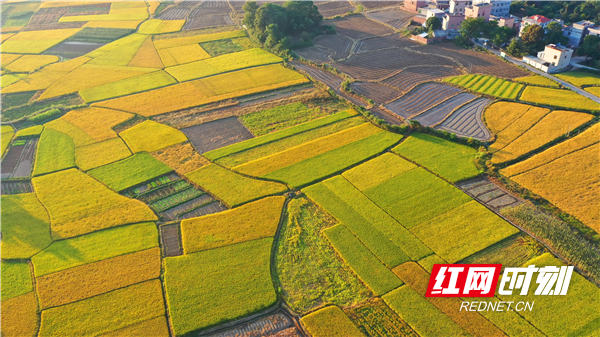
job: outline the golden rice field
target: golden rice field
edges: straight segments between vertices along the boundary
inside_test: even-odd
[[[58,56],[50,55],[23,55],[18,59],[12,62],[6,66],[3,65],[4,68],[12,72],[21,73],[28,73],[38,69],[49,64],[54,63],[59,61]],[[4,59],[4,54],[2,56]]]
[[[571,83],[575,85],[580,87],[587,86],[596,86],[600,84],[600,76],[592,73],[579,71],[571,71],[553,75],[563,80]]]
[[[144,20],[148,18],[148,10],[145,2],[137,1],[128,1],[124,2],[112,2],[109,14],[87,15],[82,15],[64,16],[60,18],[59,22],[64,23],[70,22],[93,21],[109,21],[132,20]]]
[[[77,147],[75,150],[75,161],[77,166],[84,171],[87,171],[97,167],[112,163],[128,157],[132,154],[128,147],[122,139],[117,137],[84,146]]]
[[[158,53],[165,67],[169,67],[201,60],[206,59],[212,57],[198,44],[190,44],[192,45],[177,46],[158,50]]]
[[[547,78],[543,76],[537,75],[533,75],[529,76],[521,77],[513,79],[516,82],[533,85],[548,87],[559,88],[559,87],[558,83]]]
[[[600,109],[597,103],[586,97],[580,95],[572,91],[567,90],[555,89],[532,86],[527,86],[524,90],[519,98],[521,101],[553,106],[570,109],[580,109],[596,111]]]
[[[35,293],[33,291],[26,294],[6,300],[2,300],[3,313],[0,317],[1,321],[3,335],[8,336],[36,336],[40,320],[38,313],[38,305]]]
[[[154,157],[169,166],[179,174],[184,175],[199,169],[204,166],[208,165],[210,162],[196,151],[189,142],[184,144],[177,144],[151,152]]]
[[[144,42],[133,57],[127,66],[136,67],[140,67],[157,68],[161,69],[165,67],[164,66],[158,53],[154,46],[152,41],[152,37],[150,35]]]
[[[42,310],[48,308],[67,304],[106,293],[110,291],[156,278],[160,275],[160,249],[159,247],[124,255],[68,269],[36,278],[36,286]]]
[[[157,123],[153,121],[146,121],[120,133],[120,137],[125,141],[134,153],[141,152],[152,152],[169,146],[187,141],[187,137],[183,133],[178,130],[165,125]]]
[[[127,66],[143,44],[148,38],[146,35],[140,34],[133,34],[99,48],[86,55],[93,57],[93,59],[89,64],[116,66]]]
[[[135,29],[143,22],[139,20],[137,21],[119,20],[121,21],[92,21],[85,23],[83,27],[89,27],[110,28],[120,28]]]
[[[2,125],[1,130],[1,155],[3,156],[10,144],[10,142],[15,134],[15,131],[13,127],[9,125]]]
[[[41,202],[50,214],[53,238],[66,238],[88,233],[98,230],[120,225],[139,222],[156,220],[156,215],[144,204],[140,201],[129,199],[119,195],[87,175],[75,169],[71,169],[33,178],[32,182]]]
[[[112,130],[113,127],[130,119],[133,115],[122,111],[91,107],[73,110],[69,112],[61,118],[80,129],[96,141],[102,141],[117,137],[117,133]]]
[[[167,20],[151,19],[146,21],[139,27],[138,32],[142,34],[149,34],[147,35],[156,34],[162,34],[175,32],[180,31],[184,24],[185,24],[185,20]]]
[[[5,93],[10,93],[26,91],[34,91],[46,89],[73,70],[91,60],[89,57],[80,57],[64,62],[52,64],[44,68],[40,71],[32,74],[27,77],[26,81],[20,81],[2,90]]]
[[[177,81],[165,72],[160,70],[154,72],[120,80],[81,90],[79,93],[83,100],[88,103],[109,99],[158,88],[177,83]]]
[[[81,29],[77,28],[74,28],[72,29],[59,29],[35,31],[26,31],[18,33],[2,43],[2,53],[8,53],[39,54],[63,41],[76,33]]]
[[[66,135],[72,139],[76,147],[81,146],[89,145],[95,143],[96,140],[79,128],[63,119],[56,119],[52,121],[45,124],[45,128],[54,130]]]
[[[1,56],[1,60],[0,58],[2,68],[6,67],[8,65],[16,60],[22,56],[21,54],[12,54],[2,53]],[[0,36],[4,37],[7,34],[1,34]]]
[[[133,336],[145,336],[166,337],[170,336],[168,324],[165,316],[160,316],[146,321],[129,326],[110,332],[103,334],[102,337],[110,337]]]
[[[171,38],[171,37],[158,38],[153,41],[157,49],[162,49],[193,44],[211,41],[234,38],[247,36],[243,30],[235,30],[233,31],[219,32],[217,33],[188,36]]]
[[[596,96],[599,96],[600,98],[600,86],[596,86],[594,87],[586,87],[584,90]]]

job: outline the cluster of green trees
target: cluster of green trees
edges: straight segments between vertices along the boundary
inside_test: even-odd
[[[509,42],[511,38],[515,36],[517,33],[514,29],[507,27],[499,27],[497,21],[490,21],[486,22],[483,18],[470,18],[463,21],[459,30],[460,34],[456,39],[456,44],[466,47],[472,45],[471,38],[480,37],[488,38],[493,45],[497,47],[500,47]]]
[[[518,1],[516,2],[512,2],[510,12],[515,15],[520,16],[543,15],[552,18],[560,18],[567,24],[583,20],[590,20],[600,24],[600,1]]]
[[[507,53],[513,56],[520,57],[530,54],[534,55],[539,51],[543,50],[545,45],[552,44],[559,44],[566,45],[569,41],[567,37],[562,34],[563,26],[557,22],[551,22],[544,28],[538,25],[528,25],[524,30],[521,39],[513,39],[507,49]]]
[[[264,3],[261,7],[254,1],[249,1],[244,4],[243,8],[245,15],[243,22],[250,34],[263,44],[268,49],[278,54],[287,54],[289,49],[310,46],[312,45],[312,38],[324,31],[330,30],[334,27],[324,26],[320,25],[323,19],[316,5],[311,1],[285,1],[282,6],[271,3]],[[292,36],[296,37],[297,42],[292,44]]]

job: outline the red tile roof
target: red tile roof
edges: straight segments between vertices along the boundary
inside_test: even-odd
[[[545,17],[546,16],[539,15],[535,15],[528,18],[531,19],[532,19],[539,23],[545,23],[552,20]]]

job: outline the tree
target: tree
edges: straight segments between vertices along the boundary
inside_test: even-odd
[[[583,44],[577,49],[577,54],[581,56],[586,56],[586,62],[588,57],[596,60],[600,59],[600,37],[593,35],[589,35],[584,38]]]
[[[498,27],[493,33],[491,37],[491,40],[494,46],[500,47],[506,43],[516,34],[515,30],[512,29],[508,27],[504,26],[505,27]]]
[[[528,47],[525,45],[523,43],[519,38],[513,38],[510,43],[506,50],[507,53],[512,56],[517,57],[522,57],[526,55],[528,55]]]
[[[561,44],[566,45],[569,41],[568,37],[563,35],[563,26],[555,21],[550,23],[546,27],[546,35],[544,40],[544,44]]]
[[[543,50],[544,42],[544,28],[539,25],[531,25],[526,28],[522,36],[522,40],[525,45],[529,47],[530,53],[534,54],[538,51]]]
[[[494,34],[495,31],[499,28],[498,25],[498,21],[492,20],[483,23],[481,27],[481,31],[483,35],[484,36],[488,38],[492,38]]]
[[[245,12],[245,16],[243,22],[244,25],[250,29],[254,29],[254,23],[256,15],[256,11],[259,7],[256,2],[257,1],[247,1],[243,6],[243,11]]]
[[[438,30],[442,28],[442,24],[439,18],[434,16],[435,17],[431,17],[426,20],[425,24],[427,31],[429,31]]]
[[[469,45],[471,40],[474,36],[479,35],[485,22],[483,18],[470,18],[462,21],[461,27],[459,31],[461,35],[465,40],[465,41]]]

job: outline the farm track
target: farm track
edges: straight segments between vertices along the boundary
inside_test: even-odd
[[[16,194],[29,193],[33,192],[33,188],[30,181],[6,181],[6,180],[1,182],[1,195],[11,195]]]
[[[181,246],[180,225],[179,223],[175,224],[165,225],[160,226],[160,237],[162,245],[163,253],[163,257],[168,257],[179,256],[183,254],[183,250]]]
[[[385,108],[404,118],[409,118],[433,106],[434,106],[448,98],[458,94],[463,90],[437,83],[431,83],[415,89],[406,95],[386,105]]]
[[[444,120],[448,116],[457,108],[466,103],[476,98],[477,96],[470,93],[461,93],[454,97],[436,106],[431,108],[415,117],[413,119],[417,121],[421,124],[427,126],[432,126],[436,125]]]
[[[439,125],[436,128],[454,133],[463,137],[471,137],[483,141],[489,140],[492,136],[483,121],[483,110],[493,101],[486,98],[480,98],[467,104],[457,110]]]

